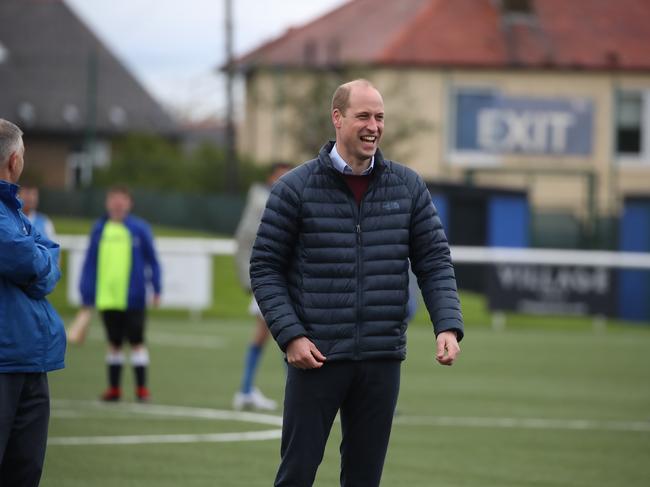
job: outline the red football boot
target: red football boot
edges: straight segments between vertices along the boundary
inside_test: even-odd
[[[102,401],[109,402],[115,402],[120,400],[121,396],[121,391],[119,387],[109,387],[102,395],[100,398]]]
[[[136,397],[137,401],[142,402],[148,402],[150,398],[150,394],[148,388],[143,386],[141,386],[136,388]]]

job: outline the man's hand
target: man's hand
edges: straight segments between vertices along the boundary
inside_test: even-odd
[[[299,369],[307,369],[320,368],[326,359],[312,342],[307,338],[305,336],[296,338],[289,342],[286,352],[288,364]]]
[[[460,353],[460,349],[455,332],[450,330],[439,333],[437,337],[437,345],[436,360],[442,365],[452,365],[456,359],[457,355]]]

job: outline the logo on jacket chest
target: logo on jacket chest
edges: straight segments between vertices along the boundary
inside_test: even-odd
[[[398,201],[386,201],[382,203],[382,209],[388,211],[396,211],[400,209],[400,206]]]

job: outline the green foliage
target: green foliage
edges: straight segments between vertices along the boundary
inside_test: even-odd
[[[94,174],[94,184],[99,187],[107,187],[113,184],[126,182],[132,188],[163,190],[178,192],[211,193],[226,189],[226,154],[222,148],[209,144],[204,144],[188,154],[177,144],[158,136],[143,134],[130,134],[114,143],[112,162],[105,168],[96,170]],[[245,190],[252,182],[265,180],[266,169],[256,166],[249,160],[239,160],[239,188]]]
[[[287,127],[295,143],[302,158],[307,159],[313,158],[325,141],[336,138],[331,120],[330,107],[332,95],[337,87],[347,79],[354,79],[347,77],[351,74],[346,71],[341,72],[333,71],[320,73],[314,77],[309,89],[304,93],[291,91],[286,94],[286,103],[294,113],[289,122]]]

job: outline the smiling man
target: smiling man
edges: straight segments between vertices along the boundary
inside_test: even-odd
[[[462,317],[447,240],[425,184],[414,171],[384,158],[378,147],[384,128],[384,105],[380,92],[366,80],[355,80],[340,86],[333,95],[331,115],[337,139],[324,145],[317,158],[303,164],[282,177],[272,189],[252,252],[250,271],[253,292],[266,321],[289,365],[285,393],[281,462],[274,486],[312,486],[335,415],[340,411],[343,436],[341,446],[341,486],[379,486],[398,394],[401,362],[405,357],[409,259],[423,294],[437,337],[436,358],[441,365],[452,365],[459,352],[458,342],[463,336]]]

